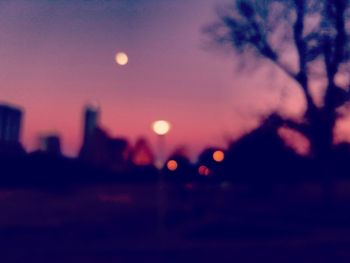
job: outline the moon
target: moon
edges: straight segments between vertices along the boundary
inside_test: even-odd
[[[127,64],[128,64],[128,59],[129,61],[127,54],[123,52],[118,52],[115,56],[115,60],[118,65],[123,66]]]

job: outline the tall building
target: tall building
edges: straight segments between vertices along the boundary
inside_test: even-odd
[[[21,125],[22,116],[22,112],[20,109],[7,105],[0,105],[0,141],[5,142],[17,143],[20,141]]]
[[[91,138],[95,130],[98,126],[99,118],[99,108],[96,106],[89,105],[85,107],[84,116],[84,122],[83,141],[83,146],[89,143],[89,140],[91,140]]]
[[[87,163],[96,167],[106,169],[110,171],[117,172],[123,172],[127,170],[129,166],[130,146],[127,140],[123,138],[114,138],[110,137],[106,131],[99,127],[96,127],[93,133],[87,144],[83,146],[80,152],[80,159]]]

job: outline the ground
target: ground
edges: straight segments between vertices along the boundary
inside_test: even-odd
[[[87,263],[122,262],[227,262],[350,262],[350,191],[346,191],[348,182],[335,183],[335,195],[333,206],[329,208],[324,205],[321,185],[314,183],[290,186],[276,185],[268,192],[257,194],[247,186],[225,183],[212,185],[200,184],[165,184],[161,191],[157,183],[86,186],[55,193],[36,189],[2,189],[0,196],[0,243],[1,247],[0,262],[82,262]]]

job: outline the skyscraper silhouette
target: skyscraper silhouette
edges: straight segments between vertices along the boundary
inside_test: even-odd
[[[18,143],[20,139],[21,128],[22,112],[21,110],[15,107],[2,104],[4,105],[0,105],[0,141],[5,142]]]
[[[99,108],[96,106],[88,105],[85,107],[84,116],[84,124],[83,145],[87,145],[91,139],[91,137],[95,130],[98,126],[99,118]]]

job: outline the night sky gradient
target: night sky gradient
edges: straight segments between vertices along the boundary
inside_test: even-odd
[[[6,0],[0,2],[0,69],[1,101],[19,105],[25,109],[25,118],[22,140],[28,151],[36,148],[38,135],[49,132],[59,132],[63,141],[63,149],[66,154],[74,156],[80,147],[82,136],[82,109],[87,102],[97,103],[101,106],[102,124],[111,135],[127,137],[133,142],[142,134],[154,142],[155,137],[150,129],[152,120],[168,119],[174,127],[168,137],[168,151],[174,150],[177,146],[187,145],[192,156],[207,145],[225,145],[227,139],[234,137],[256,124],[257,117],[276,107],[289,114],[299,114],[302,110],[301,94],[282,76],[269,67],[250,73],[238,71],[239,58],[234,55],[205,48],[206,37],[202,32],[202,27],[216,20],[215,6],[228,2],[219,0],[132,0],[100,1],[64,0],[60,1],[38,0]],[[125,51],[129,57],[129,64],[123,67],[116,65],[114,58],[117,51]]]

